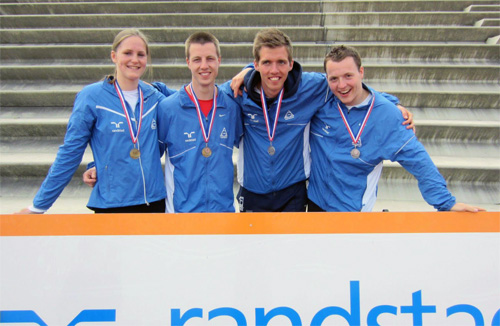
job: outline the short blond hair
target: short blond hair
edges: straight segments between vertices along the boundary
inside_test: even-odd
[[[200,44],[202,45],[208,43],[212,43],[215,45],[217,57],[220,58],[221,56],[221,52],[219,42],[217,38],[212,34],[208,32],[207,32],[199,31],[201,32],[196,32],[190,35],[186,41],[185,42],[185,54],[188,59],[190,55],[189,52],[191,44]]]

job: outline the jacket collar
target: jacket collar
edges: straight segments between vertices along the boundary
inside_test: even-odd
[[[139,88],[142,90],[144,98],[145,99],[152,95],[153,95],[156,90],[153,86],[140,80],[139,83]],[[105,90],[110,93],[114,96],[118,97],[118,95],[116,91],[112,82],[109,82],[112,80],[109,76],[102,81],[102,85]]]
[[[190,84],[185,84],[180,88],[179,93],[181,107],[185,109],[194,109],[196,108],[189,95],[186,91],[185,88]],[[217,89],[217,109],[221,109],[226,107],[225,101],[221,91],[219,87],[216,84],[215,86]]]
[[[285,99],[293,96],[297,91],[301,80],[302,74],[302,68],[300,64],[295,60],[294,63],[291,71],[290,71],[284,84],[285,91],[283,97]],[[244,79],[244,84],[246,88],[249,98],[256,103],[260,105],[261,103],[260,94],[255,91],[255,88],[261,81],[260,73],[256,70],[253,70],[251,73],[246,75]]]

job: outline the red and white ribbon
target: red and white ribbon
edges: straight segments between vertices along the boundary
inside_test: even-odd
[[[340,106],[337,102],[337,106],[342,118],[345,125],[353,142],[352,144],[356,147],[357,147],[357,143],[359,142],[361,135],[365,127],[374,105],[375,98],[375,94],[373,94],[372,101],[368,110],[365,116],[360,129],[356,137],[354,137],[354,135]]]
[[[131,121],[130,116],[126,107],[126,103],[120,87],[119,88],[118,82],[114,81],[114,86],[120,100],[128,125],[130,134],[133,144],[136,144],[138,139],[141,128],[142,123],[143,109],[144,100],[143,97],[143,93],[140,87],[138,87],[139,91],[140,99],[140,115],[137,127],[137,133],[134,135],[133,127]],[[136,120],[137,122],[137,117]]]
[[[264,91],[262,87],[261,89],[261,95],[260,93],[262,106],[265,121],[268,135],[270,142],[272,142],[274,138],[276,133],[276,129],[279,117],[284,92],[284,88],[282,88],[278,96],[278,103],[275,116],[273,127],[272,131],[270,128],[269,119],[267,111],[267,104]]]
[[[188,86],[188,87],[191,92],[193,98],[197,113],[200,125],[204,139],[205,143],[208,143],[211,133],[215,115],[216,115],[217,102],[216,93],[216,87],[214,87],[213,104],[211,111],[212,110],[213,110],[208,132],[209,133],[207,133],[203,123],[202,116],[202,112],[198,100],[192,87],[192,83],[191,82]]]

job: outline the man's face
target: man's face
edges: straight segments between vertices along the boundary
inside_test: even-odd
[[[348,57],[339,62],[336,62],[329,60],[326,65],[326,71],[329,87],[336,97],[344,104],[350,106],[354,106],[363,102],[364,98],[362,83],[364,72],[363,66],[358,69],[353,58],[352,57]]]
[[[198,86],[206,87],[215,84],[215,80],[218,74],[218,70],[221,62],[221,58],[217,54],[216,48],[214,43],[197,44],[195,43],[190,45],[189,52],[189,58],[186,59],[188,66],[192,74],[192,82]]]
[[[262,86],[267,97],[271,98],[276,97],[282,88],[287,78],[289,71],[291,71],[293,66],[293,60],[289,62],[288,56],[288,52],[285,46],[275,48],[263,47],[260,50],[260,58],[258,62],[254,61],[255,69],[260,72]]]

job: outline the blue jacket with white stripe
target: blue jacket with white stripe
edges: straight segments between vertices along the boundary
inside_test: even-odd
[[[399,109],[381,94],[366,87],[375,97],[374,106],[360,138],[361,146],[358,148],[361,154],[357,159],[352,157],[353,142],[344,123],[337,106],[339,105],[355,137],[359,132],[369,105],[348,109],[335,97],[317,113],[311,122],[311,136],[310,141],[312,161],[311,174],[309,181],[308,197],[325,211],[371,211],[375,203],[377,192],[377,184],[382,171],[383,160],[397,161],[418,180],[418,185],[425,200],[439,210],[449,210],[455,203],[455,199],[447,189],[446,183],[423,146],[417,139],[413,131],[402,125],[403,118]]]
[[[166,146],[167,150],[166,155],[165,174],[167,190],[167,212],[235,212],[233,188],[234,172],[232,157],[233,153],[233,146],[238,143],[242,133],[241,114],[238,106],[231,97],[222,92],[218,92],[217,99],[217,107],[210,137],[207,145],[211,150],[211,155],[207,157],[202,156],[202,151],[206,146],[195,106],[183,86],[178,92],[160,102],[158,111],[159,138]],[[202,114],[202,121],[207,134],[213,113],[213,109],[206,119]]]
[[[166,194],[161,164],[156,122],[158,102],[165,97],[150,85],[140,81],[139,86],[143,92],[144,104],[142,123],[137,145],[141,152],[140,159],[130,158],[130,150],[134,148],[125,115],[119,98],[112,84],[105,80],[87,86],[77,94],[69,121],[63,145],[59,148],[57,156],[33,202],[34,208],[45,210],[51,207],[75,173],[81,161],[87,145],[90,144],[95,162],[98,181],[93,189],[87,207],[108,208],[138,205],[165,199]],[[133,116],[131,109],[127,104],[129,115]],[[135,112],[139,112],[139,104]]]
[[[328,94],[328,86],[324,74],[303,72],[299,63],[295,62],[293,68],[289,73],[286,81],[283,99],[274,138],[272,144],[275,149],[275,155],[268,154],[270,142],[259,95],[255,88],[260,82],[260,73],[254,70],[245,77],[245,86],[247,91],[243,92],[243,96],[236,99],[241,106],[244,125],[244,136],[239,146],[238,171],[238,181],[244,188],[255,193],[265,194],[281,190],[295,183],[306,180],[309,176],[310,170],[309,137],[309,123],[314,114],[324,105]],[[268,105],[270,124],[273,124],[278,102],[275,100]],[[233,94],[227,83],[221,86],[226,93]]]

